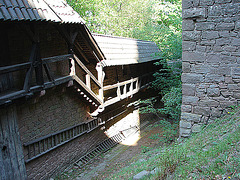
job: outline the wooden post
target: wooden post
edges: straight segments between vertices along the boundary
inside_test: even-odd
[[[133,78],[131,78],[131,82],[130,89],[131,99],[133,95]]]
[[[71,76],[76,75],[75,66],[75,62],[73,58],[70,58],[71,67],[70,70],[70,74]]]
[[[86,74],[86,84],[89,89],[91,89],[91,79],[89,74]]]
[[[97,63],[96,69],[98,73],[98,80],[101,85],[101,88],[99,90],[99,95],[100,101],[101,99],[103,103],[104,99],[104,96],[103,85],[105,74],[103,70],[103,67],[101,63]]]
[[[120,86],[118,81],[117,94],[117,96],[120,100],[121,98],[121,91]]]
[[[43,73],[43,67],[41,58],[40,54],[40,50],[39,43],[37,43],[36,55],[36,59],[35,61],[37,65],[35,68],[36,76],[36,81],[38,85],[42,85],[44,84]]]
[[[123,93],[124,99],[127,95],[127,84],[124,85]]]
[[[3,179],[23,179],[23,180],[27,179],[26,170],[23,155],[22,145],[19,134],[18,130],[17,119],[17,114],[15,105],[13,106],[8,106],[7,108],[1,109],[0,110],[0,164],[0,178]]]

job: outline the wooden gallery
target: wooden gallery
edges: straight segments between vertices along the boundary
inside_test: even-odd
[[[154,64],[159,58],[155,54],[160,52],[155,43],[147,41],[93,34],[88,29],[79,15],[63,0],[0,0],[0,125],[0,180],[11,179],[47,179],[55,175],[77,162],[79,166],[88,161],[90,157],[103,152],[108,148],[120,142],[123,137],[117,132],[108,138],[105,133],[106,128],[113,118],[122,112],[129,100],[138,94],[142,90],[147,87],[152,78],[152,73],[156,70]]]

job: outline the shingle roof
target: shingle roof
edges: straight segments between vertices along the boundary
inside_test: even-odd
[[[149,41],[145,41],[127,38],[118,37],[105,35],[93,34],[93,36],[107,59],[102,62],[107,66],[130,64],[141,63],[160,59],[160,51],[157,46],[156,43]]]
[[[63,23],[79,23],[84,22],[77,12],[76,12],[63,0],[0,0],[0,20],[7,21],[21,21],[25,20],[34,21],[47,21]]]

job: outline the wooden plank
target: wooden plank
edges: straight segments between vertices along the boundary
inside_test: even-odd
[[[78,58],[76,55],[72,55],[74,56],[74,59],[77,63],[86,73],[90,75],[90,76],[95,83],[97,85],[98,85],[99,88],[101,88],[101,84],[99,82],[95,77],[87,68]]]
[[[19,171],[17,171],[17,160],[14,151],[15,151],[13,141],[12,132],[10,132],[10,130],[9,126],[11,126],[11,119],[9,119],[9,108],[4,110],[1,118],[2,120],[2,127],[4,139],[4,143],[6,147],[5,154],[5,167],[6,165],[9,172],[7,172],[8,174],[8,178],[13,179],[17,179],[15,178],[19,177]]]
[[[80,85],[81,85],[82,88],[87,92],[100,104],[104,103],[98,98],[94,92],[87,87],[83,81],[76,76],[73,76],[73,79]]]
[[[23,153],[22,144],[20,139],[20,135],[18,130],[17,117],[17,113],[16,106],[14,106],[10,109],[9,114],[9,124],[12,124],[8,127],[10,127],[10,132],[12,132],[12,138],[14,143],[13,144],[14,148],[13,152],[16,157],[17,164],[16,165],[16,171],[19,171],[19,173],[17,177],[20,179],[27,179],[26,170],[24,161],[24,157]]]
[[[68,60],[68,59],[73,57],[72,54],[65,54],[67,55],[62,55],[45,58],[42,58],[43,64],[47,63],[51,63],[61,61]]]
[[[10,166],[11,168],[9,161],[9,160],[6,156],[6,146],[3,133],[3,128],[2,121],[4,120],[3,117],[3,113],[5,113],[5,110],[1,110],[0,113],[0,118],[1,116],[0,121],[0,149],[1,147],[0,156],[0,173],[2,177],[1,180],[5,179],[9,179],[11,177],[8,177],[8,173],[10,172]]]
[[[26,63],[25,63],[14,65],[2,67],[0,67],[0,75],[3,74],[10,73],[12,72],[21,70],[29,68],[31,64],[32,63],[28,62]]]

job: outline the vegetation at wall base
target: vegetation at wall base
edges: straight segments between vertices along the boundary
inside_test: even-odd
[[[200,179],[204,180],[211,179],[240,179],[240,109],[239,107],[234,110],[223,117],[215,120],[215,121],[205,126],[200,133],[194,134],[190,138],[181,140],[181,142],[176,141],[169,145],[166,142],[165,146],[158,147],[154,149],[148,149],[147,147],[143,147],[142,155],[140,154],[136,161],[131,163],[126,167],[117,172],[111,173],[111,176],[107,179],[133,179],[134,175],[144,171],[149,173],[141,179],[171,179],[175,180],[188,179]],[[170,126],[166,126],[167,130]]]

